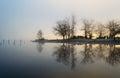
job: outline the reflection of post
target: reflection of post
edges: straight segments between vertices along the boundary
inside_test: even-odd
[[[25,40],[24,43],[25,45]]]
[[[20,40],[20,48],[22,44],[22,40]]]
[[[13,45],[16,45],[16,41],[14,39]]]
[[[5,40],[3,40],[3,47],[5,43]]]
[[[2,42],[0,42],[0,46],[2,46]]]
[[[10,45],[10,40],[8,40],[8,45]]]

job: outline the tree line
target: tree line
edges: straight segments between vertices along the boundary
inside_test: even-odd
[[[84,32],[83,36],[77,36],[75,35],[76,31],[76,19],[74,15],[72,15],[70,19],[66,18],[62,20],[60,20],[56,22],[56,26],[53,27],[54,33],[54,34],[59,36],[63,38],[64,39],[76,39],[77,37],[87,39],[93,39],[94,36],[92,35],[96,35],[96,38],[99,39],[115,39],[115,36],[120,33],[120,22],[116,20],[107,21],[109,22],[105,24],[99,23],[100,24],[95,24],[93,20],[83,19],[82,20],[82,24],[83,24],[81,28],[80,27],[80,31],[83,31]],[[42,34],[43,34],[41,30],[40,29],[37,35],[39,39],[43,39]]]

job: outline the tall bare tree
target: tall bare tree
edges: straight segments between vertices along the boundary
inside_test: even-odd
[[[69,19],[66,19],[66,23],[67,25],[66,30],[67,28],[66,35],[66,39],[69,39],[71,36],[71,27],[69,21]]]
[[[92,39],[90,38],[92,38],[92,33],[94,26],[93,27],[93,22],[94,21],[85,19],[82,21],[84,26],[82,30],[84,30],[86,40],[88,38]]]
[[[71,36],[72,38],[75,34],[75,27],[76,23],[75,16],[73,14],[71,18],[71,24],[72,22],[71,27]]]

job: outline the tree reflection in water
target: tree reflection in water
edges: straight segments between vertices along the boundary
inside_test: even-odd
[[[92,56],[93,58],[94,54],[92,50],[92,45],[90,44],[85,44],[84,49],[84,51],[82,51],[83,57],[83,59],[81,63],[86,63],[84,64],[89,63],[93,63],[94,62]]]
[[[113,66],[116,65],[120,64],[120,48],[116,48],[116,45],[110,45],[109,54],[109,55],[106,59],[107,63],[108,63]]]
[[[75,58],[76,55],[74,47],[74,45],[65,43],[64,42],[61,46],[57,47],[56,46],[56,50],[53,55],[56,56],[56,61],[64,64],[64,65],[68,65],[72,68],[70,69],[74,69],[76,65],[76,56]]]
[[[97,44],[96,46],[92,44],[83,44],[84,46],[84,50],[80,51],[81,54],[83,58],[81,59],[80,63],[85,64],[90,64],[88,63],[92,64],[90,63],[96,63],[99,58],[99,60],[101,59],[110,65],[114,66],[115,65],[119,65],[120,63],[120,48],[118,47],[115,46],[117,45],[113,45]],[[71,67],[71,69],[74,69],[76,65],[77,61],[78,60],[79,60],[77,57],[77,50],[76,52],[75,48],[76,50],[75,45],[66,43],[63,43],[63,44],[57,47],[56,48],[55,53],[54,51],[53,55],[56,56],[56,61],[60,63],[64,63],[63,64]]]
[[[37,50],[41,53],[43,49],[44,42],[39,42],[37,46]]]

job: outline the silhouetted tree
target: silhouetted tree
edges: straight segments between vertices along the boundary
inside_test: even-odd
[[[66,36],[66,39],[68,34],[69,34],[69,28],[70,28],[68,20],[61,20],[63,21],[58,21],[56,27],[54,27],[55,34],[56,34],[63,37],[64,40]]]
[[[75,17],[76,16],[72,15],[71,22],[72,23],[71,28],[71,36],[72,38],[75,34],[75,28],[76,22]]]
[[[120,25],[117,21],[113,20],[111,21],[109,21],[108,25],[107,23],[107,27],[109,30],[109,38],[111,39],[115,39],[115,35],[118,33],[120,33]]]
[[[69,21],[69,19],[66,20],[67,25],[66,38],[67,39],[69,39],[71,36],[71,27]]]
[[[91,19],[90,21],[85,19],[81,22],[83,22],[84,26],[82,30],[84,30],[85,38],[88,39],[88,38],[91,39],[93,35],[92,32],[93,34],[93,27],[94,29],[93,22]]]
[[[71,18],[71,20],[69,19],[68,18],[57,22],[57,23],[56,27],[53,28],[55,32],[55,34],[63,37],[63,39],[69,39],[73,37],[74,37],[75,31],[75,27],[76,23],[74,14]]]
[[[93,36],[94,26],[93,24],[89,29],[88,34],[89,35],[89,39],[92,39]]]
[[[104,25],[102,24],[98,24],[96,30],[95,29],[96,34],[98,37],[100,39],[104,37],[106,35],[107,31]]]
[[[42,30],[39,30],[37,34],[38,39],[43,39],[43,35]]]

